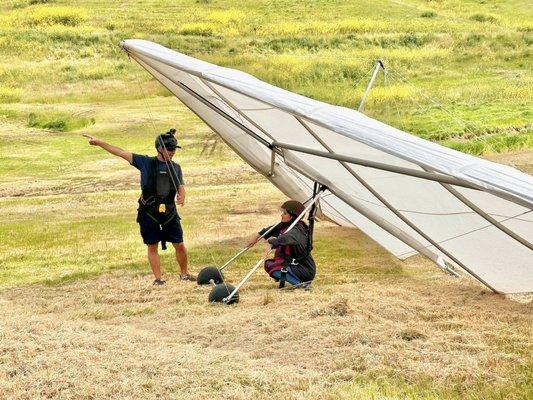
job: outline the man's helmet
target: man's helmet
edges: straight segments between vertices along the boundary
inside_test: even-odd
[[[289,200],[289,201],[284,202],[281,207],[293,216],[297,216],[301,214],[304,211],[305,207],[303,204],[297,201],[293,200]]]
[[[174,129],[170,129],[168,132],[158,135],[155,140],[155,145],[156,149],[159,147],[163,147],[170,151],[172,151],[176,149],[177,148],[181,148],[181,146],[179,146],[177,141],[174,135],[177,131]]]

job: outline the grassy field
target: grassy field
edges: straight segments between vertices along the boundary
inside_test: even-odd
[[[126,0],[3,0],[0,4],[0,336],[0,399],[142,399],[528,399],[533,397],[533,304],[527,297],[509,299],[492,294],[472,280],[450,278],[419,257],[400,263],[359,232],[319,222],[314,254],[320,269],[312,292],[278,291],[262,272],[255,275],[241,293],[241,304],[225,307],[207,304],[209,289],[177,280],[178,268],[169,250],[162,255],[167,286],[154,288],[135,220],[139,176],[127,163],[88,145],[81,135],[84,131],[140,154],[151,154],[154,134],[176,126],[183,149],[177,157],[184,170],[188,199],[181,212],[192,271],[222,263],[242,247],[249,235],[278,218],[278,206],[285,198],[220,142],[212,148],[213,132],[121,52],[118,42],[125,38],[146,38],[211,62],[245,70],[271,83],[323,101],[357,108],[376,58],[383,58],[388,70],[387,80],[381,74],[365,108],[368,115],[430,140],[533,172],[531,41],[533,17],[527,1],[381,0],[344,1]],[[228,280],[236,283],[263,253],[260,246],[242,257],[228,271]]]
[[[168,96],[166,90],[152,82],[147,84],[149,77],[126,59],[117,45],[124,38],[147,38],[209,61],[245,70],[269,82],[314,98],[351,107],[357,107],[376,58],[382,58],[389,71],[387,81],[381,76],[366,108],[368,114],[413,133],[474,154],[509,151],[532,147],[531,120],[532,75],[531,64],[532,19],[527,2],[519,0],[494,1],[424,0],[398,1],[389,0],[345,1],[317,0],[310,2],[278,1],[148,1],[4,0],[0,6],[0,103],[5,103],[0,111],[7,119],[28,118],[28,109],[22,110],[16,104],[50,104],[52,111],[61,104],[107,102],[143,97],[139,87],[145,84],[148,95]]]

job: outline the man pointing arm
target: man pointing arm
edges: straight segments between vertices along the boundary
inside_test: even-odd
[[[161,278],[160,258],[158,252],[158,243],[161,242],[162,248],[166,250],[166,242],[172,243],[176,253],[176,258],[181,270],[180,279],[195,281],[196,277],[189,273],[188,268],[187,252],[183,240],[183,232],[175,204],[183,205],[185,201],[185,192],[183,176],[181,166],[172,160],[177,148],[181,148],[174,136],[175,130],[171,129],[170,131],[157,136],[155,142],[157,153],[156,157],[151,157],[132,153],[116,146],[109,144],[102,140],[90,135],[84,135],[91,145],[98,146],[110,153],[124,159],[140,171],[142,193],[139,199],[139,204],[137,220],[142,238],[148,249],[147,256],[155,278],[154,285],[160,285],[166,283]]]

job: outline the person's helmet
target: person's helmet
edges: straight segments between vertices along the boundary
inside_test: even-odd
[[[293,216],[297,216],[301,214],[304,211],[305,207],[303,204],[295,200],[291,200],[284,202],[281,207]]]
[[[174,135],[177,131],[174,129],[170,129],[168,132],[158,135],[155,140],[155,145],[156,149],[159,147],[163,147],[167,149],[172,151],[176,149],[177,148],[181,148],[181,146],[179,146],[177,141]]]

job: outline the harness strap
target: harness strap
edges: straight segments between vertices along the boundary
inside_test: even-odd
[[[296,258],[292,258],[291,265],[297,265],[301,261],[308,257],[311,252],[313,243],[313,233],[314,227],[315,217],[317,210],[316,201],[311,208],[309,215],[309,226],[306,247],[306,253],[300,257]],[[279,289],[285,288],[286,276],[288,272],[287,268],[284,264],[280,272]],[[327,188],[315,181],[313,189],[313,195],[312,199],[316,197],[318,193],[323,191]],[[284,249],[279,252],[282,253],[285,259],[286,255]],[[285,247],[289,250],[288,246]]]
[[[141,189],[142,193],[140,201],[145,205],[151,205],[154,201],[158,200],[166,204],[172,204],[177,191],[177,189],[171,185],[178,177],[173,165],[170,169],[168,162],[166,165],[166,171],[168,174],[169,183],[170,191],[164,196],[158,195],[157,186],[159,175],[158,161],[157,157],[152,157],[150,163],[150,170],[148,176],[148,180]]]
[[[157,182],[159,178],[158,160],[157,157],[153,157],[150,162],[150,170],[147,183],[142,188],[142,193],[139,199],[139,208],[140,212],[143,212],[156,223],[162,226],[168,224],[175,216],[177,212],[174,207],[172,212],[168,214],[166,220],[161,221],[163,214],[159,215],[156,211],[163,203],[167,206],[173,205],[173,199],[176,193],[172,188],[165,197],[159,196],[157,192]],[[169,168],[169,164],[166,163],[167,170],[170,175],[170,179],[174,182],[174,175],[177,180],[177,174],[174,168]],[[166,241],[161,240],[161,245],[163,250],[167,250]],[[163,213],[165,213],[165,208],[163,208]]]
[[[142,212],[151,219],[157,224],[162,225],[162,226],[170,222],[173,218],[174,214],[172,214],[170,218],[163,222],[161,222],[153,215],[148,211],[145,209],[140,209],[139,212]],[[161,240],[162,251],[167,249],[166,242],[165,240]]]
[[[172,213],[168,219],[166,221],[162,222],[160,221],[153,215],[148,211],[146,210],[142,210],[142,212],[146,213],[146,215],[158,224],[162,225],[166,225],[168,223],[174,218],[175,214],[176,213]]]

